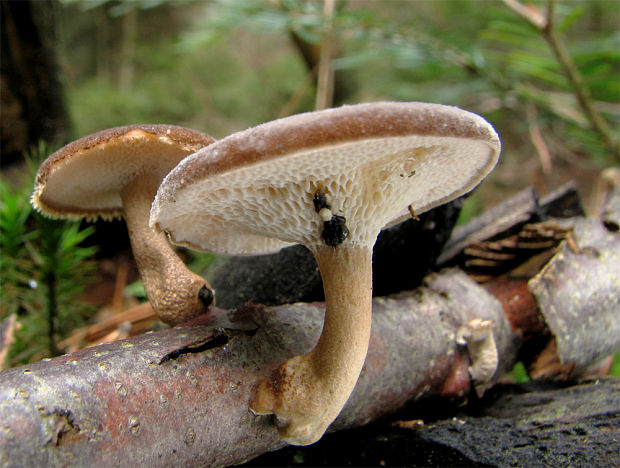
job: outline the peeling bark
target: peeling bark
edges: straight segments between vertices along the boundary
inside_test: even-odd
[[[544,318],[555,338],[559,359],[562,364],[572,366],[572,375],[578,375],[598,360],[620,350],[620,236],[616,233],[609,232],[600,221],[592,219],[576,219],[573,223],[572,233],[541,272],[529,281],[529,288]]]

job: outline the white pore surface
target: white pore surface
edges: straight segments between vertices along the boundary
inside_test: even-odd
[[[380,229],[410,216],[409,205],[418,214],[459,196],[475,187],[497,162],[498,153],[486,143],[471,139],[428,136],[408,136],[365,140],[312,149],[226,171],[184,186],[172,192],[162,183],[151,212],[151,225],[168,232],[173,242],[196,249],[231,255],[246,255],[272,252],[291,244],[300,243],[310,247],[323,243],[321,236],[323,221],[313,205],[314,194],[323,191],[333,214],[345,217],[350,234],[343,244],[373,245]],[[208,165],[208,147],[187,158],[203,158]],[[182,163],[171,174],[184,168]]]

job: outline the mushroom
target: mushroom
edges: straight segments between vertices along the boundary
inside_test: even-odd
[[[213,301],[213,292],[205,280],[187,269],[163,234],[152,231],[148,225],[150,208],[158,187],[164,176],[186,156],[215,141],[209,135],[181,127],[166,125],[130,125],[101,131],[72,142],[48,157],[39,168],[31,201],[33,206],[44,215],[59,218],[94,220],[99,217],[107,220],[123,216],[126,220],[133,252],[151,304],[161,320],[173,326],[203,313]]]
[[[151,227],[167,232],[172,242],[194,249],[232,255],[266,254],[300,242],[313,252],[322,276],[326,306],[324,325],[316,347],[309,353],[289,359],[256,388],[249,407],[257,414],[275,414],[280,436],[291,444],[306,445],[317,441],[342,409],[354,387],[364,363],[370,335],[372,300],[372,249],[379,230],[447,202],[473,189],[494,168],[500,153],[500,141],[492,126],[479,116],[457,108],[435,104],[382,102],[349,106],[297,115],[267,123],[232,135],[194,153],[179,164],[161,183],[151,211]]]

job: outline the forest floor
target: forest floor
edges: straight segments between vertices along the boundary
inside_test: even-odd
[[[473,399],[463,407],[439,398],[429,398],[411,405],[398,413],[364,427],[327,435],[315,445],[304,447],[287,447],[276,452],[265,454],[249,462],[244,466],[408,466],[415,467],[438,466],[444,467],[481,466],[572,466],[617,467],[620,457],[620,378],[608,378],[583,383],[537,382],[501,385],[492,389],[481,399]],[[400,418],[424,419],[424,424],[408,424]]]

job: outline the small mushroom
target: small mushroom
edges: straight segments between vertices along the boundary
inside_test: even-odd
[[[472,190],[495,167],[500,151],[500,140],[491,125],[477,115],[452,107],[434,104],[385,102],[350,106],[292,116],[234,134],[189,156],[167,176],[159,189],[151,211],[151,226],[167,232],[172,242],[195,249],[234,255],[265,254],[295,243],[303,244],[313,252],[322,276],[326,303],[324,326],[316,347],[310,353],[287,360],[269,379],[260,383],[249,405],[256,414],[275,414],[281,436],[291,444],[306,445],[319,439],[344,406],[357,381],[365,359],[370,335],[372,300],[372,248],[380,230],[409,217],[413,209],[417,215]]]
[[[172,248],[163,234],[154,232],[148,225],[150,208],[158,187],[164,177],[181,159],[214,141],[210,136],[190,129],[166,125],[131,125],[104,130],[72,142],[48,157],[39,168],[31,201],[34,207],[49,217],[94,220],[98,218],[109,219],[125,216],[133,252],[151,304],[161,320],[172,325],[183,322],[204,312],[213,301],[213,293],[208,283],[201,277],[188,270]]]

